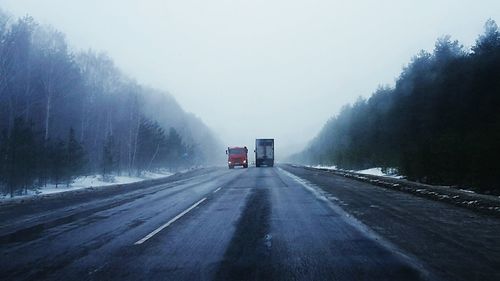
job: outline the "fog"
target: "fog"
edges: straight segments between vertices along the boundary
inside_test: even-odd
[[[451,1],[318,1],[249,1],[237,0],[217,1],[111,0],[107,1],[87,0],[83,1],[51,0],[0,0],[0,7],[17,17],[29,14],[39,21],[51,25],[65,33],[70,44],[77,50],[93,49],[106,52],[124,72],[143,84],[170,92],[184,109],[200,117],[216,134],[224,144],[253,146],[255,138],[275,138],[278,158],[300,150],[316,135],[328,118],[337,113],[344,104],[355,101],[358,96],[369,96],[381,84],[392,84],[404,65],[421,49],[432,50],[437,37],[448,34],[468,46],[473,45],[487,18],[500,19],[500,2],[496,1]]]

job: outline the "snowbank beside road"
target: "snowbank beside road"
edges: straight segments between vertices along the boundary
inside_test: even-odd
[[[307,167],[309,167],[319,169],[333,170],[337,170],[337,167],[336,166],[332,166],[316,165],[307,165]]]
[[[383,172],[382,168],[378,167],[362,170],[345,170],[339,169],[335,166],[328,166],[317,165],[313,166],[307,166],[309,167],[318,169],[335,170],[341,171],[352,172],[360,174],[370,175],[388,177],[393,178],[402,179],[403,177],[394,172],[390,173],[387,173]],[[389,171],[391,170],[390,168]]]
[[[302,167],[311,170],[317,169],[340,176],[353,179],[360,181],[369,183],[376,186],[380,186],[385,188],[397,190],[413,194],[418,196],[448,203],[462,207],[493,215],[500,218],[500,196],[487,195],[483,194],[479,194],[469,190],[460,189],[449,186],[438,186],[415,182],[393,176],[380,176],[367,173],[363,174],[357,171],[351,171],[335,169],[320,168],[308,166],[297,166],[291,165],[298,168]]]
[[[173,173],[166,171],[160,171],[155,173],[151,172],[145,172],[141,177],[125,176],[113,176],[111,180],[105,180],[99,175],[84,176],[76,178],[68,188],[65,184],[59,184],[57,188],[53,183],[44,187],[40,187],[35,189],[29,190],[27,194],[19,195],[14,196],[13,199],[18,198],[28,197],[40,195],[57,193],[70,191],[94,187],[108,186],[112,185],[133,183],[135,182],[166,177],[173,175]],[[10,194],[0,195],[0,200],[6,200],[10,199]]]

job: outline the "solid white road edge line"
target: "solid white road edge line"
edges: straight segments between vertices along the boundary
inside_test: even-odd
[[[218,192],[221,188],[220,186],[219,188],[218,188],[212,192],[214,193]]]
[[[196,207],[207,199],[206,197],[205,197],[194,204],[170,220],[166,223],[147,235],[143,238],[134,243],[134,245],[139,245],[151,238],[162,230],[167,227],[180,218]]]

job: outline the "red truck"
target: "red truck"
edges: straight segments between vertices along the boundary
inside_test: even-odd
[[[248,168],[248,155],[247,157],[248,150],[246,146],[244,147],[229,147],[226,151],[227,156],[228,154],[228,165],[229,169],[233,169],[236,166],[241,166],[244,168]]]

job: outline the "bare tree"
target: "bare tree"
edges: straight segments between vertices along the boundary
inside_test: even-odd
[[[55,100],[71,91],[75,84],[79,71],[71,56],[68,51],[67,45],[63,34],[47,27],[40,29],[37,33],[36,44],[39,44],[36,61],[38,69],[39,80],[43,91],[45,108],[44,125],[44,139],[48,140],[50,136],[51,121],[53,108]]]

